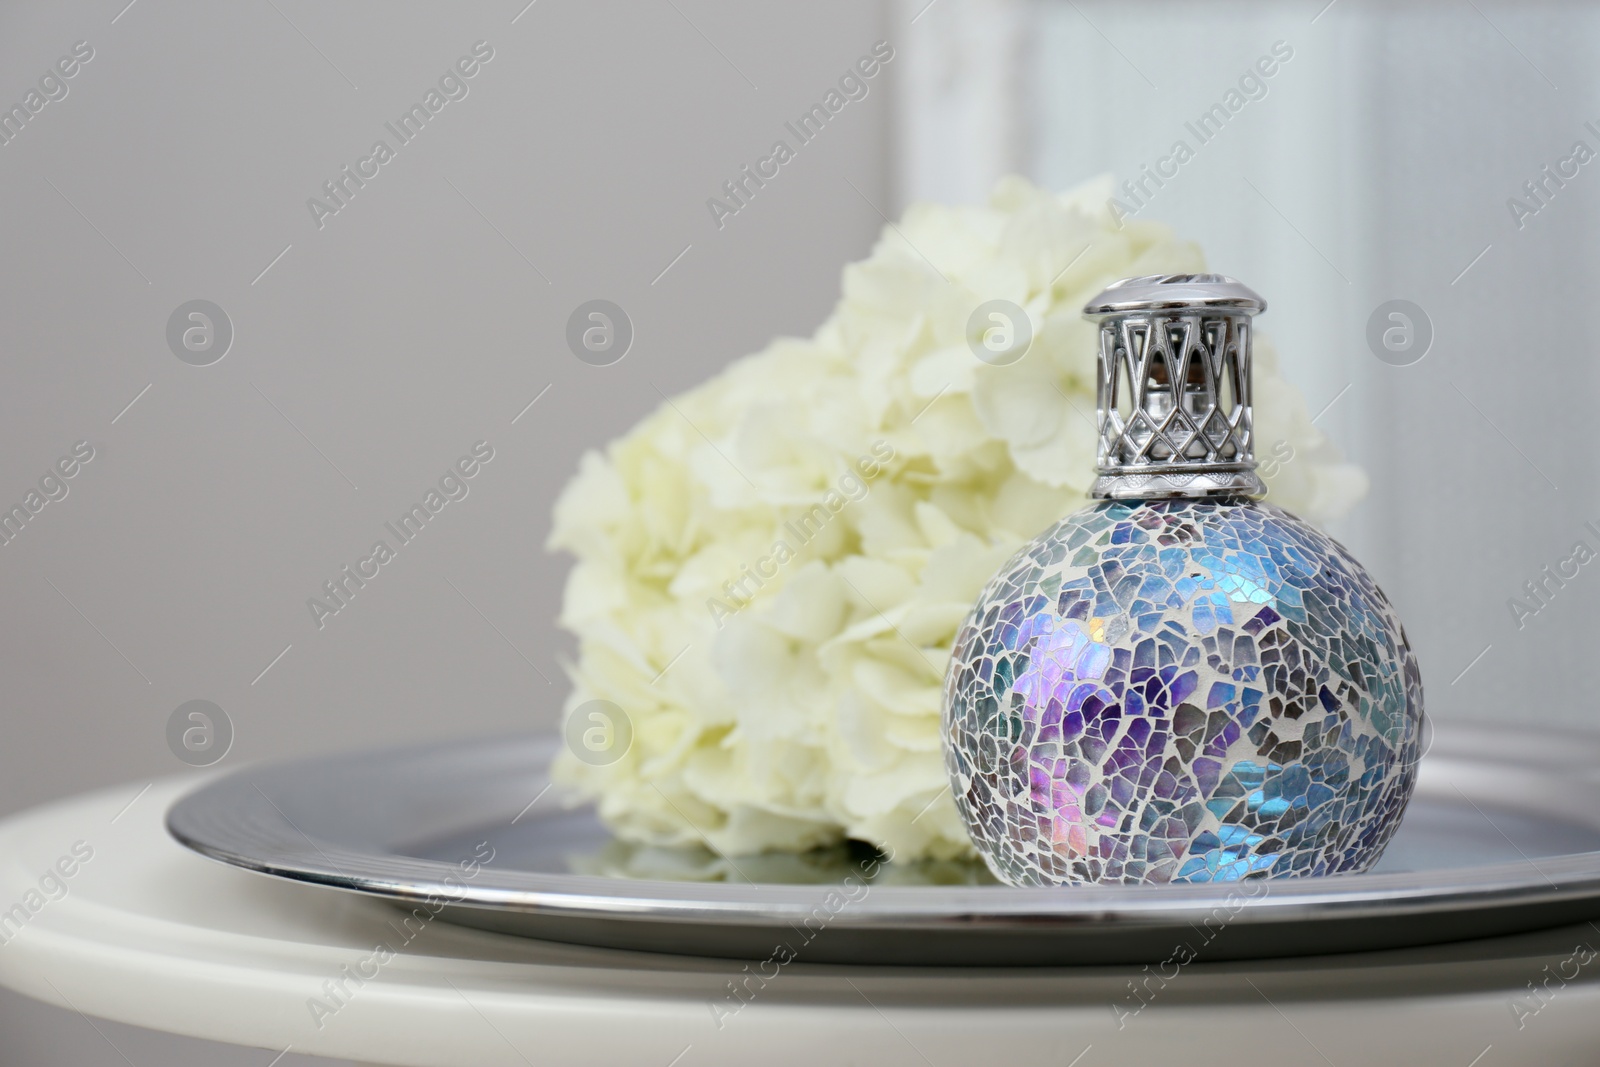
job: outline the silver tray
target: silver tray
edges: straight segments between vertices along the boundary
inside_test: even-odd
[[[845,848],[805,855],[718,857],[708,852],[630,847],[610,838],[590,808],[558,804],[545,773],[556,738],[498,738],[292,761],[233,771],[180,799],[168,814],[168,829],[180,842],[209,857],[257,872],[368,894],[428,915],[446,901],[438,917],[481,928],[571,943],[734,958],[919,965],[1065,965],[1164,961],[1186,949],[1193,958],[1238,959],[1394,948],[1505,934],[1575,922],[1600,915],[1600,742],[1590,735],[1454,725],[1439,728],[1403,826],[1374,873],[1240,884],[1020,889],[997,886],[978,863],[879,864],[871,850]]]

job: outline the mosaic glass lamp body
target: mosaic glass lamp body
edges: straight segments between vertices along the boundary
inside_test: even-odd
[[[1100,323],[1098,500],[1026,544],[991,580],[957,637],[945,691],[945,754],[955,799],[975,844],[999,879],[1014,885],[1195,882],[1360,872],[1374,865],[1397,827],[1415,783],[1423,714],[1420,675],[1400,622],[1385,595],[1343,547],[1295,516],[1265,502],[1251,451],[1250,320],[1266,306],[1254,292],[1228,278],[1202,274],[1128,279],[1104,291],[1085,311]]]

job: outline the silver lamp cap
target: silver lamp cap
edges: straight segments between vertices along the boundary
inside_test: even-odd
[[[1083,313],[1100,324],[1097,375],[1098,475],[1089,496],[1116,499],[1264,495],[1265,487],[1255,470],[1251,400],[1251,318],[1267,308],[1261,296],[1234,279],[1216,274],[1137,276],[1113,284],[1089,302]]]

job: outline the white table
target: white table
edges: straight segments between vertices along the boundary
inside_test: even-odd
[[[1600,932],[1589,926],[1424,950],[1235,964],[1195,962],[1158,990],[1143,1010],[1119,1021],[1111,1006],[1138,1007],[1128,989],[1138,967],[975,971],[790,964],[743,1009],[718,1021],[711,1005],[729,1006],[726,983],[743,971],[740,963],[564,946],[431,923],[412,943],[317,1025],[308,1001],[328,997],[325,984],[368,958],[399,913],[378,902],[238,871],[190,854],[168,838],[161,823],[167,805],[196,778],[158,782],[132,802],[139,784],[50,805],[0,823],[0,954],[0,985],[91,1015],[241,1045],[416,1067],[576,1064],[694,1067],[717,1064],[1028,1065],[1176,1064],[1455,1065],[1600,1063],[1600,958],[1562,968],[1580,942],[1600,947]],[[64,897],[47,901],[16,933],[3,911],[47,899],[40,878],[81,841],[93,849],[93,858],[72,868]],[[1519,1018],[1511,1004],[1538,1007],[1526,985],[1549,979],[1542,1010]]]

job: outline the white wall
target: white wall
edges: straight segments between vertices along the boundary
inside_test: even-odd
[[[9,508],[76,440],[92,441],[96,456],[1,554],[0,814],[101,784],[186,772],[164,740],[170,712],[193,697],[217,702],[238,731],[229,762],[411,739],[552,725],[564,688],[560,662],[567,645],[553,623],[567,562],[542,551],[551,501],[584,449],[604,443],[661,401],[779,333],[810,333],[836,300],[841,265],[866,253],[882,221],[845,181],[887,208],[890,71],[719,232],[704,202],[756,158],[877,39],[896,36],[876,5],[843,0],[753,5],[723,0],[581,3],[521,0],[442,4],[205,3],[191,0],[0,5],[0,103],[16,102],[78,40],[95,55],[0,154],[0,498]],[[304,603],[479,438],[493,443],[497,457],[401,557],[319,632]],[[495,49],[463,99],[450,103],[319,231],[305,204],[480,39]],[[122,1058],[77,1017],[0,995],[0,1064],[122,1064]],[[580,364],[563,341],[568,313],[594,296],[621,303],[637,327],[632,352],[610,368]],[[180,363],[164,338],[170,312],[195,297],[222,305],[236,327],[232,351],[208,368]],[[264,1064],[271,1055],[179,1043],[108,1026],[135,1062]],[[513,426],[510,420],[547,385],[550,391]]]

